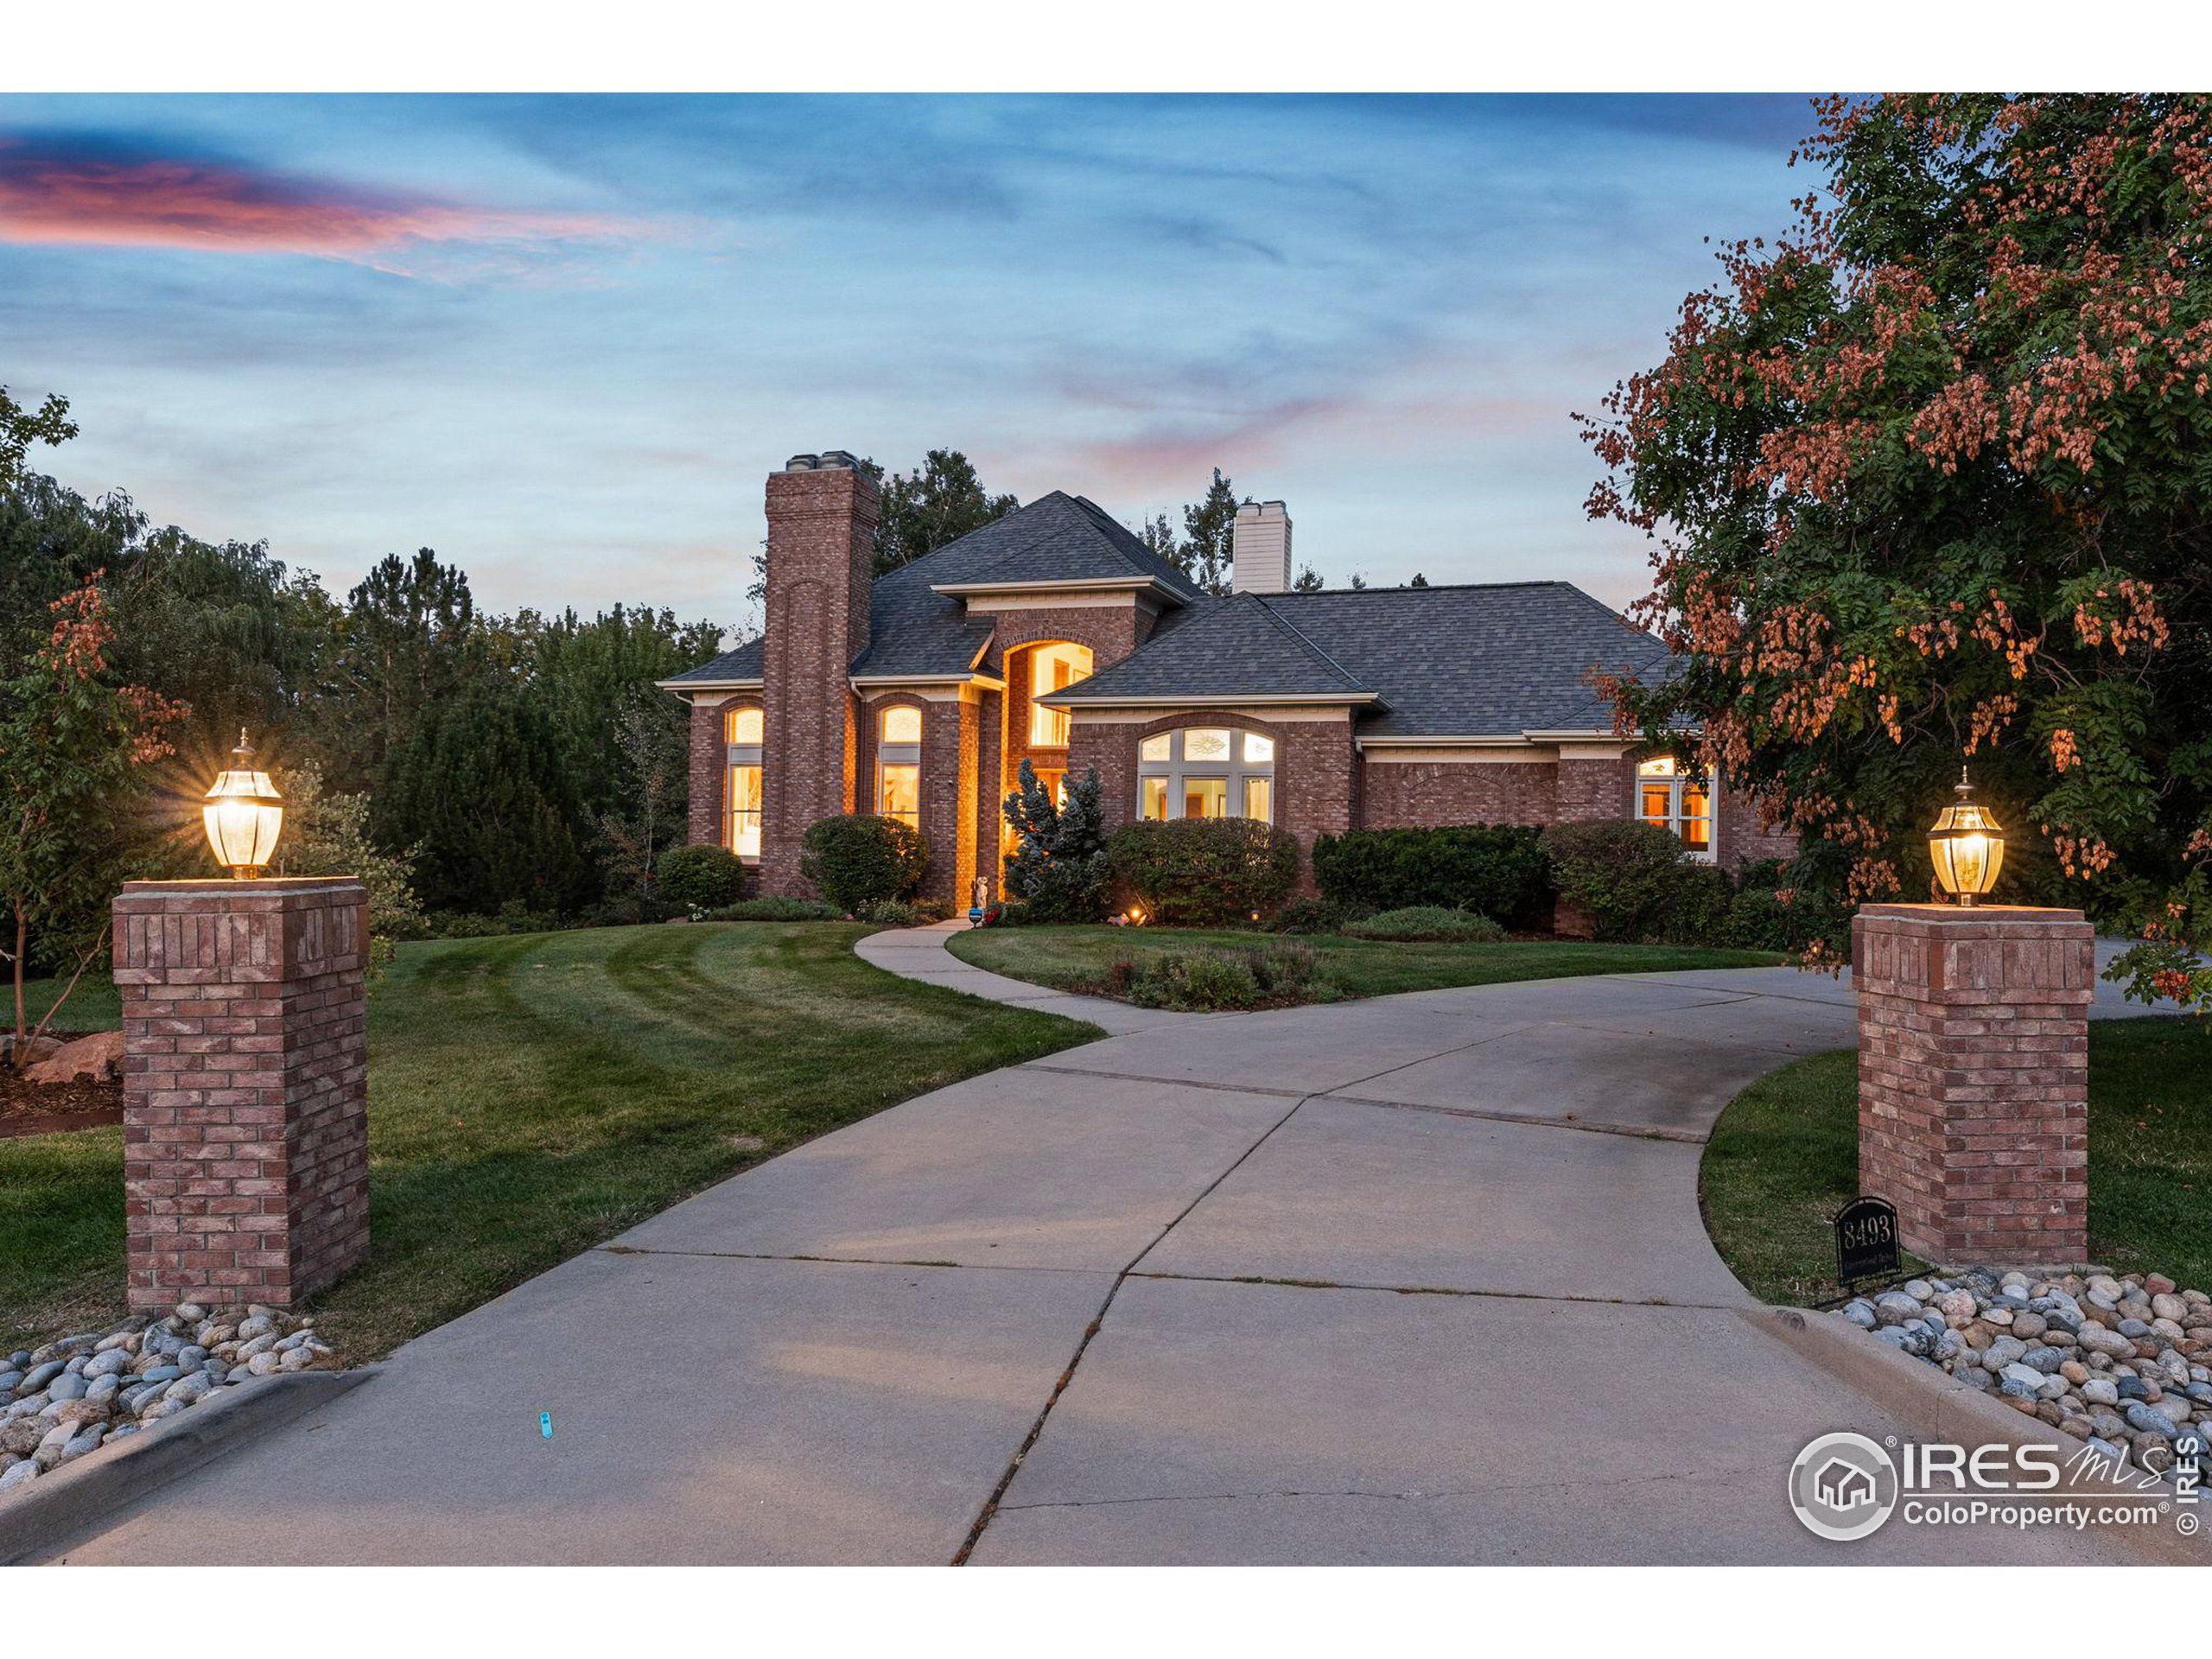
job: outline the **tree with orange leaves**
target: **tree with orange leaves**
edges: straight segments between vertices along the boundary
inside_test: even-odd
[[[52,604],[52,632],[22,674],[0,683],[0,897],[12,942],[0,949],[12,969],[15,1056],[20,1063],[28,1052],[24,980],[34,934],[99,923],[96,936],[74,941],[79,976],[105,941],[105,900],[118,889],[128,859],[146,842],[144,827],[131,821],[144,792],[145,765],[170,753],[163,733],[187,711],[143,688],[114,683],[105,656],[114,637],[99,573]],[[59,999],[40,1023],[41,1030],[60,1005]]]
[[[2174,95],[2011,97],[1974,94],[1819,100],[1817,131],[1793,158],[1822,173],[1786,238],[1725,248],[1722,281],[1686,300],[1664,363],[1618,385],[1585,430],[1609,474],[1592,493],[1590,512],[1637,526],[1653,541],[1656,584],[1636,613],[1681,653],[1680,672],[1663,684],[1611,686],[1621,727],[1719,768],[1802,841],[1792,880],[1856,901],[1928,894],[1925,834],[1964,762],[2010,835],[2003,898],[2084,906],[2099,922],[2147,936],[2126,965],[2134,986],[2212,1006],[2212,98]]]

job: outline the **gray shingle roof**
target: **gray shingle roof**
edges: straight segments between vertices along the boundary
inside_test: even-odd
[[[1160,632],[1135,654],[1053,700],[1074,706],[1122,696],[1222,696],[1281,691],[1325,696],[1330,687],[1376,693],[1384,709],[1360,723],[1362,736],[1505,736],[1531,730],[1608,729],[1611,717],[1588,683],[1592,671],[1645,675],[1665,671],[1666,647],[1580,589],[1558,582],[1237,597],[1204,603]],[[1273,632],[1258,627],[1254,609],[1278,626]]]
[[[1078,705],[1123,697],[1272,696],[1301,695],[1335,698],[1358,697],[1372,691],[1256,596],[1249,594],[1204,601],[1171,625],[1164,626],[1135,654],[1047,701]]]
[[[1116,581],[1143,577],[1157,582],[1185,603],[1203,598],[1203,593],[1179,567],[1151,551],[1136,536],[1087,499],[1055,491],[916,563],[933,566],[931,583],[1062,582],[1081,580]],[[957,552],[958,559],[938,563]]]
[[[1091,501],[1055,491],[875,581],[872,590],[869,646],[850,666],[860,676],[928,676],[967,672],[993,632],[988,617],[969,617],[960,599],[932,591],[935,585],[1144,578],[1157,581],[1185,604],[1204,598],[1201,591],[1176,566],[1152,553],[1138,538]],[[671,679],[671,685],[759,678],[762,648],[757,640]]]
[[[673,686],[693,682],[711,684],[736,680],[758,680],[761,676],[763,641],[757,638],[697,667],[676,674],[662,683]]]

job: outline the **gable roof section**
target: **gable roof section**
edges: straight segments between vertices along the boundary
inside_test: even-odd
[[[1040,701],[1074,707],[1131,699],[1309,696],[1323,701],[1372,700],[1376,688],[1352,674],[1257,596],[1245,593],[1198,604],[1171,627],[1163,627],[1136,652],[1074,686]]]
[[[1179,567],[1149,550],[1142,541],[1089,499],[1054,491],[917,563],[934,563],[957,550],[961,555],[957,573],[939,568],[931,575],[932,585],[1018,587],[1026,583],[1093,581],[1103,582],[1151,582],[1185,604],[1201,599],[1203,593]]]
[[[1135,655],[1049,701],[1077,707],[1127,698],[1206,698],[1300,693],[1324,698],[1365,691],[1379,700],[1380,712],[1362,724],[1363,737],[1506,737],[1533,731],[1608,731],[1611,713],[1588,682],[1593,670],[1644,677],[1671,671],[1665,646],[1569,583],[1522,583],[1238,596],[1203,603],[1159,632]]]

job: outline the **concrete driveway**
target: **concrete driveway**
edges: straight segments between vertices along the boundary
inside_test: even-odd
[[[1471,988],[1243,1016],[1175,1017],[1065,997],[965,968],[925,929],[863,941],[863,954],[891,969],[1109,1023],[1119,1035],[918,1098],[747,1172],[402,1349],[368,1384],[149,1498],[66,1556],[96,1562],[1280,1562],[2082,1560],[2104,1558],[2098,1541],[1891,1528],[1857,1545],[1825,1544],[1796,1524],[1783,1496],[1790,1459],[1820,1432],[1905,1433],[1849,1388],[1758,1330],[1699,1223],[1695,1176],[1704,1134],[1738,1088],[1793,1056],[1854,1040],[1849,988],[1783,969],[1589,978]]]

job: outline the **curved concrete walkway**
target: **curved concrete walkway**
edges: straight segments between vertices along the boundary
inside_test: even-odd
[[[1457,989],[1238,1016],[1165,1016],[1000,979],[952,959],[942,928],[871,937],[861,951],[886,969],[1092,1020],[1108,1039],[924,1096],[747,1172],[402,1349],[373,1382],[148,1501],[67,1555],[94,1561],[2031,1561],[2107,1560],[2103,1540],[1891,1527],[1854,1546],[1825,1544],[1798,1527],[1783,1497],[1789,1460],[1817,1433],[1907,1431],[1741,1316],[1751,1302],[1707,1242],[1695,1199],[1700,1143],[1720,1108],[1743,1084],[1793,1056],[1853,1040],[1849,988],[1783,969],[1595,977]]]

